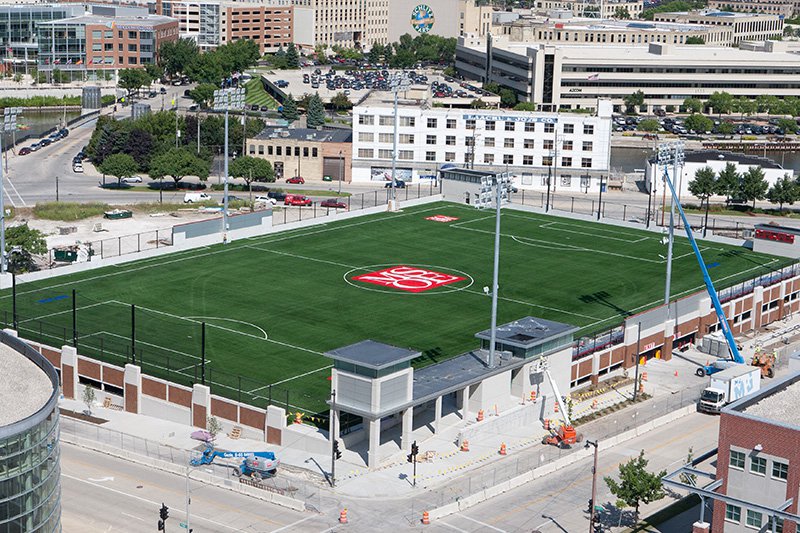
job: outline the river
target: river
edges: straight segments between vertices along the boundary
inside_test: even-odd
[[[37,140],[45,133],[62,124],[66,118],[67,122],[79,116],[81,111],[74,109],[68,109],[65,114],[63,108],[59,109],[46,109],[31,111],[25,111],[17,116],[17,120],[18,128],[16,132],[16,143],[21,146],[27,145]],[[12,140],[12,135],[7,133],[3,137],[3,147],[8,146]]]

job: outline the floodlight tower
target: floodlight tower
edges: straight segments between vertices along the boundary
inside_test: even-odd
[[[213,107],[214,111],[224,111],[224,187],[223,210],[223,244],[227,243],[228,219],[228,166],[229,110],[242,110],[244,107],[245,89],[237,87],[215,90],[213,94]]]
[[[668,172],[668,165],[671,163],[673,167],[672,176],[672,181],[675,182],[678,172],[679,167],[683,166],[684,158],[684,144],[681,142],[674,142],[670,143],[664,143],[658,146],[657,160],[659,167],[664,168],[664,174]],[[667,264],[664,303],[667,309],[667,318],[669,318],[669,308],[671,285],[672,262],[673,254],[674,230],[675,204],[673,199],[671,199],[668,237]],[[680,199],[680,190],[677,196]],[[664,184],[665,189],[668,187]]]
[[[0,164],[0,273],[5,273],[7,268],[7,258],[5,240],[5,218],[4,195],[4,180],[2,164]],[[21,113],[21,108],[13,108],[9,107],[5,108],[2,126],[0,133],[0,155],[2,155],[2,143],[4,134],[8,132],[12,132],[16,131],[17,125],[17,115]]]
[[[396,189],[397,185],[396,172],[396,168],[398,144],[398,103],[399,93],[407,91],[411,84],[410,80],[405,72],[400,72],[389,78],[389,87],[393,94],[394,113],[393,124],[393,140],[392,163],[392,209],[396,209]]]
[[[494,253],[493,262],[493,280],[491,292],[492,297],[491,328],[489,355],[487,366],[492,369],[495,364],[495,351],[496,335],[498,288],[500,236],[500,211],[503,204],[509,203],[512,182],[510,173],[506,172],[501,174],[488,175],[481,178],[481,186],[478,198],[474,204],[477,209],[490,209],[493,203],[496,210]]]

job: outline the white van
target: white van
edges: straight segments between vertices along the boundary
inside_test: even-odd
[[[206,201],[211,200],[210,195],[204,192],[186,192],[184,198],[184,203],[189,203]]]

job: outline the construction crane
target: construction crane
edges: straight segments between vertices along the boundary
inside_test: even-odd
[[[280,462],[275,456],[273,452],[249,452],[219,451],[215,450],[213,446],[209,445],[202,453],[200,457],[190,459],[191,466],[200,466],[212,464],[216,458],[222,458],[226,459],[237,458],[245,458],[238,467],[233,467],[233,472],[236,477],[244,475],[249,476],[256,480],[275,476]]]
[[[559,390],[548,369],[544,367],[543,372],[547,378],[554,393],[557,404],[563,423],[556,428],[547,426],[546,428],[551,433],[543,438],[542,443],[556,446],[562,448],[569,448],[574,444],[582,440],[576,432],[572,424],[564,402],[560,394]]]
[[[700,267],[707,292],[710,298],[717,317],[719,326],[726,340],[730,353],[730,359],[718,359],[710,364],[702,367],[696,371],[699,376],[709,375],[738,364],[745,364],[731,331],[730,326],[723,311],[716,291],[700,251],[695,240],[692,230],[669,176],[666,165],[664,171],[664,178],[670,190],[673,202],[677,206],[686,234]]]

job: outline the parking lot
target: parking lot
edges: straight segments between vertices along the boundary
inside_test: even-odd
[[[713,127],[710,131],[698,132],[688,129],[685,125],[685,117],[681,116],[674,117],[666,116],[657,117],[647,116],[631,116],[615,115],[613,121],[613,132],[638,131],[638,125],[642,120],[651,119],[657,120],[661,129],[658,133],[666,132],[678,135],[702,135],[706,134],[715,135],[775,135],[782,136],[787,134],[778,124],[780,119],[776,117],[755,120],[753,119],[743,120],[739,117],[727,115],[721,118],[711,116],[707,117],[713,121]],[[730,123],[733,128],[732,133],[719,131],[722,123]]]

